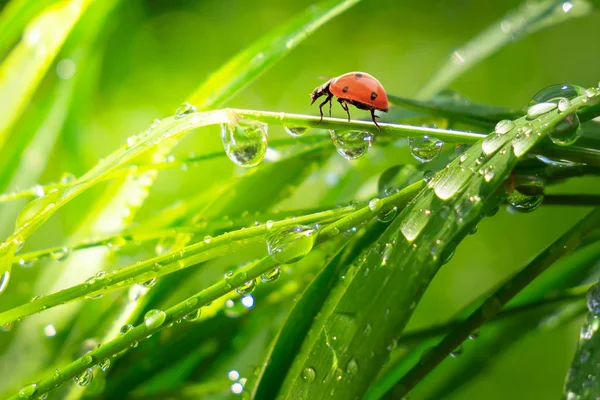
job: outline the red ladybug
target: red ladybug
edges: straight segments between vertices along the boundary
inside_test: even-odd
[[[328,96],[319,106],[322,122],[323,114],[322,107],[329,101],[329,114],[331,117],[332,97],[336,96],[338,101],[342,107],[348,114],[348,122],[350,118],[348,104],[354,105],[357,109],[370,110],[373,121],[379,130],[380,128],[375,119],[380,117],[373,114],[376,109],[384,112],[388,112],[388,101],[386,93],[380,82],[375,78],[369,74],[362,72],[350,72],[330,80],[315,89],[310,95],[312,99],[311,106],[320,96]]]

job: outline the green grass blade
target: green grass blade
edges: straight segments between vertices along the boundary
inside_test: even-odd
[[[438,92],[444,89],[460,76],[476,64],[515,40],[544,28],[561,23],[570,19],[588,14],[593,8],[587,0],[579,0],[568,2],[547,0],[540,2],[524,2],[520,7],[494,23],[464,45],[452,53],[446,62],[423,87],[416,96],[419,100],[429,99]],[[563,4],[568,4],[572,7],[563,8]]]
[[[407,322],[424,291],[446,257],[487,211],[496,207],[500,201],[497,192],[518,161],[557,123],[565,116],[555,111],[537,117],[533,134],[521,135],[521,128],[530,121],[523,117],[515,121],[512,129],[504,134],[500,144],[493,148],[480,142],[474,145],[445,169],[436,175],[380,238],[379,245],[389,247],[390,251],[382,251],[381,247],[372,249],[363,263],[349,270],[342,287],[336,288],[313,326],[313,340],[304,343],[286,379],[279,397],[294,400],[301,396],[316,397],[328,395],[333,391],[340,398],[363,396],[389,356],[389,350]],[[584,95],[573,99],[572,107],[564,113],[576,111],[587,103],[588,99]],[[312,368],[317,372],[314,381],[303,380],[301,372],[305,368]],[[366,325],[371,327],[367,341],[364,333]]]

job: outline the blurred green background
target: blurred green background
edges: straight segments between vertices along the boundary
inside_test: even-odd
[[[95,39],[80,33],[69,38],[77,55],[78,45],[90,46],[82,59],[64,62],[64,55],[57,58],[12,134],[17,136],[56,87],[75,81],[69,111],[40,183],[57,181],[65,171],[80,176],[100,159],[124,144],[128,136],[145,130],[154,119],[170,115],[207,76],[248,45],[310,5],[311,1],[246,0],[146,0],[120,1]],[[237,96],[225,104],[229,107],[319,115],[316,106],[310,107],[308,94],[326,79],[350,71],[366,71],[380,79],[389,94],[411,98],[454,50],[521,3],[517,1],[431,0],[404,2],[393,0],[364,1],[324,26]],[[418,308],[409,327],[419,327],[445,320],[461,307],[515,271],[580,218],[586,210],[566,207],[543,207],[532,214],[512,215],[502,210],[492,219],[483,220],[476,235],[469,236],[459,247],[452,261],[443,267]],[[599,12],[581,17],[515,41],[468,72],[450,87],[478,102],[515,108],[525,107],[532,95],[549,84],[566,82],[584,86],[598,85],[600,67]],[[559,398],[581,325],[579,320],[555,331],[532,335],[497,358],[480,378],[450,399],[530,399]],[[137,220],[142,221],[180,198],[229,180],[237,169],[227,158],[161,173]],[[338,204],[373,195],[362,187],[370,176],[398,163],[417,163],[403,147],[383,152],[375,149],[359,161],[349,162],[334,155],[335,168],[349,170],[355,176],[337,198]],[[27,250],[57,245],[74,229],[90,200],[103,190],[102,184],[59,212],[25,245]],[[212,128],[190,133],[175,151],[175,155],[202,154],[222,149],[218,129]],[[2,311],[31,297],[34,288],[28,283],[37,269],[15,269],[10,288],[0,304]],[[306,207],[327,188],[322,176],[314,176],[284,207]],[[549,192],[600,192],[597,181],[577,178]],[[0,204],[0,235],[8,236],[18,209],[12,204]],[[415,390],[414,398],[427,391],[427,381],[436,379],[434,373]],[[270,128],[269,139],[287,136],[281,127]],[[8,187],[9,177],[3,175],[0,186],[5,192],[19,187]],[[333,116],[345,116],[336,103]],[[353,117],[368,117],[355,109]]]

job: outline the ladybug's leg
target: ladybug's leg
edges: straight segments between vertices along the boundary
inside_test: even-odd
[[[348,106],[344,100],[338,98],[338,101],[343,109],[347,112],[348,118],[348,122],[350,122],[350,116]]]
[[[381,129],[379,125],[377,124],[376,119],[377,118],[379,118],[379,116],[376,116],[374,113],[375,110],[373,109],[369,110],[371,111],[372,120],[380,132],[381,130]]]
[[[332,105],[332,101],[330,97],[329,104],[329,117],[331,117]]]
[[[329,94],[327,98],[321,103],[319,107],[320,111],[320,122],[321,122],[323,118],[323,114],[322,107],[329,101],[331,106],[331,100],[333,96],[332,94]]]

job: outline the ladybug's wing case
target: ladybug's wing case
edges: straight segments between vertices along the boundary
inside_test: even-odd
[[[378,80],[369,74],[362,72],[352,72],[340,76],[331,80],[330,88],[329,89],[332,94],[339,98],[361,103],[376,109],[387,112],[389,106],[386,92],[381,84]]]

